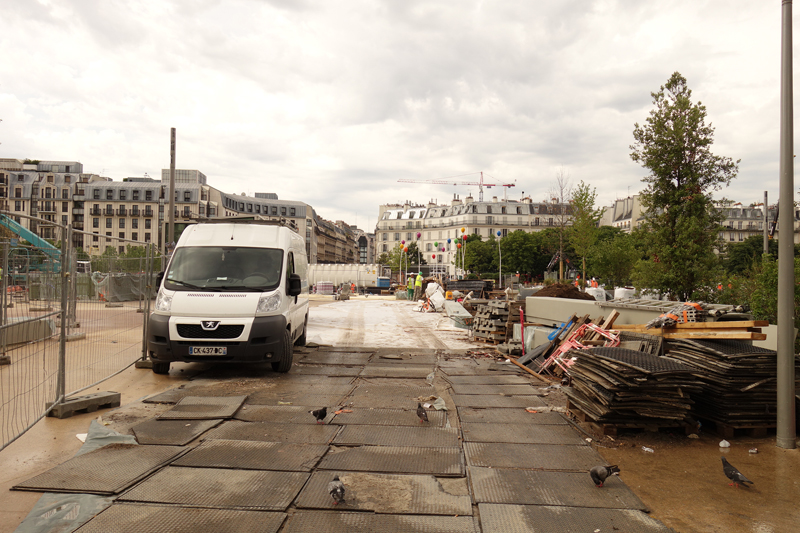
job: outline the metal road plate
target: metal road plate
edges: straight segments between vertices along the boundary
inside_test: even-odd
[[[252,405],[271,405],[275,406],[284,405],[293,405],[306,406],[310,409],[315,409],[325,406],[331,407],[339,405],[343,401],[347,394],[346,393],[324,394],[308,394],[309,391],[314,392],[314,386],[311,384],[307,384],[307,388],[305,393],[295,392],[280,394],[275,393],[268,390],[261,393],[254,393],[248,398],[248,403]]]
[[[641,511],[622,509],[597,509],[555,506],[529,505],[505,505],[481,503],[478,505],[483,530],[487,532],[520,533],[565,533],[598,531],[605,532],[614,531],[644,533],[665,533],[674,531]]]
[[[496,503],[563,506],[646,510],[645,504],[616,476],[609,477],[602,489],[598,489],[592,481],[588,473],[554,472],[527,470],[470,467],[471,479],[475,501],[485,503]]]
[[[379,377],[402,378],[424,378],[434,371],[434,367],[425,365],[401,365],[395,364],[391,365],[369,364],[364,367],[360,375],[366,377]]]
[[[311,477],[295,501],[296,508],[331,509],[354,511],[370,511],[378,513],[401,514],[472,515],[472,506],[466,478],[438,478],[427,475],[412,475],[380,474],[360,472],[344,472],[316,471]],[[334,476],[338,474],[345,488],[345,502],[335,505],[327,489],[328,484]]]
[[[274,406],[245,404],[236,414],[234,419],[252,422],[266,422],[296,424],[317,424],[315,417],[309,413],[310,409],[308,406],[282,405]],[[329,423],[334,417],[334,408],[329,408],[324,422]]]
[[[139,444],[146,445],[171,445],[182,446],[187,444],[205,432],[213,428],[223,421],[222,419],[211,419],[209,420],[149,420],[136,425],[131,428]]]
[[[493,360],[489,361],[474,359],[452,359],[448,361],[443,361],[439,364],[439,368],[445,373],[450,376],[466,376],[489,375],[518,375],[521,369],[510,363],[499,363]]]
[[[525,385],[508,385],[486,384],[482,385],[476,384],[452,384],[453,392],[457,394],[474,395],[495,395],[518,396],[542,396],[543,392],[529,384]]]
[[[412,352],[397,354],[382,354],[379,352],[371,359],[371,364],[414,365],[426,365],[433,366],[437,361],[438,357],[436,353],[426,353],[420,354]]]
[[[511,375],[495,372],[490,375],[472,376],[468,375],[464,376],[456,375],[447,376],[447,380],[454,385],[464,385],[468,384],[485,385],[495,384],[512,385],[529,385],[532,383],[539,385],[543,383],[538,381],[532,381],[524,376],[516,375]]]
[[[186,396],[179,401],[174,407],[158,416],[159,419],[193,420],[204,419],[212,419],[231,418],[248,397],[246,396],[237,396],[225,397],[213,396],[209,397],[203,396]]]
[[[436,448],[414,447],[384,446],[362,446],[357,448],[333,449],[323,458],[317,468],[327,470],[341,470],[392,473],[413,473],[428,474],[451,477],[460,477],[464,475],[462,454],[460,448]]]
[[[547,405],[541,398],[533,396],[507,396],[485,395],[461,394],[453,394],[452,398],[457,407],[496,408],[515,408],[538,407],[544,407]]]
[[[120,496],[117,501],[132,501],[183,505],[190,507],[285,511],[310,476],[306,473],[246,470],[237,470],[214,468],[191,468],[170,466],[161,470],[143,482]]]
[[[416,408],[400,409],[387,409],[349,408],[346,409],[353,412],[344,412],[335,415],[331,424],[350,425],[409,426],[422,426],[416,414]],[[431,427],[444,427],[446,423],[446,411],[427,410],[429,422],[426,424]]]
[[[297,361],[304,364],[342,365],[362,365],[367,363],[372,356],[372,352],[364,353],[355,353],[339,352],[335,353],[327,352],[320,352],[307,355]]]
[[[143,400],[143,403],[160,403],[175,404],[190,393],[189,389],[181,387],[177,387],[149,397]]]
[[[295,424],[260,422],[247,422],[235,420],[226,422],[205,435],[204,440],[220,439],[225,440],[243,440],[269,442],[289,442],[313,444],[328,444],[335,436],[341,426],[322,424]]]
[[[339,511],[299,511],[290,517],[282,532],[287,533],[307,533],[311,531],[330,533],[374,533],[378,532],[393,533],[478,533],[479,530],[472,517],[466,516],[453,517],[445,516],[384,515],[380,514],[343,512]]]
[[[292,367],[291,374],[294,375],[322,375],[330,377],[351,376],[357,376],[362,370],[364,366],[324,365],[316,365],[299,363]]]
[[[388,408],[415,409],[419,398],[426,398],[436,395],[436,391],[431,386],[417,387],[413,386],[383,385],[372,383],[362,383],[353,391],[347,400],[348,406],[367,408]]]
[[[489,443],[467,442],[464,446],[468,466],[503,468],[533,469],[555,471],[588,472],[593,466],[608,464],[591,446],[579,445],[523,444],[511,443]]]
[[[125,504],[114,504],[75,531],[78,533],[124,533],[134,531],[138,533],[159,533],[164,532],[179,533],[276,533],[284,521],[287,515],[281,512],[246,511],[225,509],[204,509],[155,505]]]
[[[365,445],[398,446],[445,447],[459,447],[458,429],[452,428],[429,427],[426,423],[418,423],[419,427],[373,426],[349,425],[345,426],[332,443],[333,445],[350,446]]]
[[[43,473],[12,487],[16,490],[102,494],[115,494],[124,490],[185,451],[185,448],[176,446],[144,446],[132,444],[111,444],[98,449],[75,457]]]
[[[465,442],[500,442],[530,444],[562,444],[587,445],[583,438],[579,436],[578,432],[569,425],[539,425],[505,424],[462,422],[462,430]]]
[[[503,408],[482,408],[458,407],[458,413],[459,419],[464,422],[504,423],[521,424],[546,425],[564,425],[568,424],[567,420],[559,413],[553,412],[531,413],[522,408],[515,409]]]
[[[246,441],[240,440],[207,440],[171,464],[177,466],[242,469],[310,472],[327,450],[327,445],[318,445],[295,443]]]

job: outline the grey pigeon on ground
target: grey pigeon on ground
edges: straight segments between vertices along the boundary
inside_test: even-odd
[[[755,483],[747,478],[732,465],[727,461],[725,457],[721,457],[722,462],[723,466],[723,471],[726,476],[733,482],[728,485],[736,486],[738,489],[739,483],[746,487],[748,486],[747,483],[753,484]]]
[[[416,413],[420,420],[420,423],[427,422],[428,422],[428,418],[427,413],[425,409],[422,405],[422,404],[418,402],[418,406],[416,412]]]
[[[328,490],[330,494],[334,501],[334,506],[341,502],[344,502],[345,488],[338,475],[336,475],[333,479],[328,485]]]
[[[327,414],[327,409],[326,407],[322,407],[322,408],[315,410],[308,411],[316,418],[318,424],[320,423],[324,423],[324,419],[326,418]]]
[[[598,488],[603,487],[605,480],[611,475],[618,475],[620,471],[619,467],[616,464],[611,466],[595,466],[590,470],[590,474],[591,478],[595,484]]]

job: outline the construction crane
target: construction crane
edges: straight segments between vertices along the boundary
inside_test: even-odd
[[[484,182],[484,173],[480,171],[480,177],[478,182],[459,182],[445,181],[447,180],[475,174],[473,173],[436,180],[425,180],[403,179],[399,179],[398,182],[407,183],[426,183],[430,184],[459,185],[464,185],[479,186],[479,202],[483,202],[483,187],[490,188],[496,186],[500,186],[509,188],[511,187],[515,187],[515,183],[501,184],[488,183]]]

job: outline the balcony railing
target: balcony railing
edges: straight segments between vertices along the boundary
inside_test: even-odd
[[[119,216],[126,216],[128,215],[128,211],[126,208],[122,207],[117,209],[116,214]]]
[[[102,215],[102,209],[98,208],[92,208],[89,210],[89,214],[91,215],[98,216]]]

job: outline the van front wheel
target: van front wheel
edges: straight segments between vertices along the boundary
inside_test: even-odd
[[[280,360],[271,364],[274,371],[284,373],[288,372],[291,368],[293,360],[293,344],[290,331],[288,329],[284,331],[284,336],[282,346],[283,349]]]
[[[164,375],[169,374],[170,366],[170,362],[152,362],[152,370],[155,374]]]

